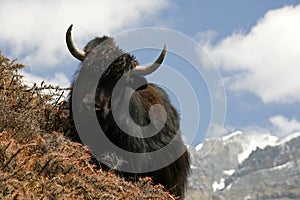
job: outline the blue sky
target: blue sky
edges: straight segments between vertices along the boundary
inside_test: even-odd
[[[44,79],[49,83],[68,86],[79,63],[69,55],[64,42],[64,35],[69,24],[74,23],[74,36],[77,45],[81,47],[94,36],[111,35],[130,29],[148,27],[161,27],[175,30],[184,34],[198,42],[208,53],[222,76],[227,98],[226,104],[227,109],[223,133],[225,134],[238,129],[247,132],[262,134],[267,133],[283,136],[300,130],[300,115],[299,111],[300,97],[300,82],[297,77],[300,72],[300,5],[298,1],[286,0],[246,0],[242,1],[238,0],[224,1],[219,0],[205,1],[193,0],[189,1],[171,0],[89,1],[80,2],[65,0],[58,3],[51,1],[11,1],[5,0],[0,2],[0,48],[6,56],[17,59],[21,62],[26,64],[27,68],[24,73],[26,82],[40,81]],[[199,101],[201,112],[201,129],[192,144],[198,144],[204,137],[211,115],[210,111],[209,94],[204,82],[199,79],[199,87],[197,93],[202,101]],[[149,62],[156,54],[152,52],[144,58],[142,54],[137,53],[137,58],[142,62]],[[177,60],[170,55],[165,62],[170,65]],[[187,71],[187,79],[192,79]],[[174,103],[178,106],[176,101],[173,97]]]

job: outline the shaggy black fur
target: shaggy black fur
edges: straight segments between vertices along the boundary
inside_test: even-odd
[[[104,37],[91,40],[84,49],[87,54],[92,53],[91,60],[98,65],[92,70],[100,71],[105,69],[106,61],[110,57],[118,55],[117,57],[104,72],[98,83],[95,96],[95,107],[99,123],[109,140],[119,147],[127,151],[139,153],[156,151],[167,145],[174,137],[179,130],[179,117],[177,111],[171,104],[168,96],[163,89],[154,84],[148,83],[144,77],[126,75],[129,70],[135,68],[138,64],[135,58],[131,55],[120,50],[115,44],[114,40],[110,37],[104,36]],[[144,177],[148,176],[152,177],[154,183],[160,183],[169,191],[177,196],[184,198],[186,183],[190,168],[189,154],[180,136],[175,140],[176,146],[169,154],[170,157],[175,152],[180,151],[185,152],[178,159],[166,167],[155,171],[144,173],[130,173],[116,172],[120,175],[124,177],[128,180],[135,180],[139,177]],[[129,107],[129,111],[133,121],[138,125],[143,126],[147,125],[151,122],[149,114],[149,109],[152,105],[159,104],[163,106],[167,114],[167,120],[162,130],[157,134],[148,138],[141,138],[132,136],[125,133],[120,129],[113,118],[111,109],[112,105],[118,106],[122,105],[124,97],[136,82],[142,82],[144,86],[138,87],[130,98]],[[115,100],[111,99],[113,89],[118,81],[123,75],[127,76]],[[74,125],[71,136],[73,140],[81,142]],[[89,93],[82,94],[82,104],[87,104]],[[70,112],[72,113],[72,90],[69,95]],[[159,121],[162,117],[163,113],[155,113],[154,118]],[[96,52],[92,51],[100,42],[102,46]],[[85,69],[81,67],[76,75],[83,73]],[[85,87],[89,88],[89,78],[87,77]],[[107,165],[101,164],[104,169],[108,169]],[[142,132],[136,133],[140,135],[146,134]],[[123,123],[126,125],[126,119]],[[165,159],[162,155],[161,159]]]

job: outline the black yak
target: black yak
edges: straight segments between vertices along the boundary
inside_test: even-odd
[[[171,104],[167,93],[161,88],[154,84],[148,83],[144,76],[148,75],[156,70],[162,62],[166,53],[166,45],[157,59],[152,65],[144,67],[139,66],[137,61],[134,56],[122,51],[115,43],[113,38],[105,36],[91,40],[85,47],[83,51],[76,48],[71,37],[72,24],[67,31],[66,36],[66,40],[68,48],[72,55],[84,63],[88,58],[94,63],[93,67],[89,69],[84,69],[82,64],[77,73],[73,85],[79,75],[87,71],[103,71],[102,76],[99,77],[94,95],[90,95],[89,92],[83,92],[80,96],[77,107],[80,113],[82,108],[92,108],[105,135],[113,144],[126,151],[136,153],[145,153],[158,151],[169,144],[173,140],[174,143],[168,152],[160,155],[160,161],[171,159],[172,161],[162,168],[140,172],[129,171],[126,172],[116,169],[116,172],[127,180],[135,180],[140,177],[151,177],[154,183],[162,184],[167,191],[181,198],[184,197],[187,179],[189,173],[190,167],[189,153],[181,138],[179,124],[179,117],[177,111]],[[161,122],[163,125],[157,134],[144,136],[148,134],[143,128],[136,128],[124,117],[122,111],[117,115],[113,115],[113,105],[118,110],[119,106],[124,104],[125,98],[130,90],[134,91],[130,95],[128,106],[130,117],[135,124],[141,127],[145,127],[151,123],[155,126]],[[72,102],[74,107],[73,96],[74,89],[69,93],[69,101],[71,116],[72,119]],[[163,107],[165,112],[159,110],[155,110],[150,114],[150,107],[154,105],[159,105]],[[130,134],[119,127],[118,120],[131,132],[135,132],[135,135]],[[115,98],[112,98],[114,88],[121,79],[123,80],[119,86]],[[85,77],[83,88],[90,88],[89,77]],[[74,127],[73,140],[81,142],[80,138]],[[101,167],[105,169],[112,167],[100,161]],[[105,62],[114,56],[113,62],[109,62],[109,66],[105,67]],[[124,160],[125,164],[131,160]],[[92,101],[94,105],[89,105]],[[150,166],[151,163],[145,163]],[[138,87],[134,86],[138,83]],[[90,98],[94,98],[93,102]],[[100,48],[97,47],[101,44]]]

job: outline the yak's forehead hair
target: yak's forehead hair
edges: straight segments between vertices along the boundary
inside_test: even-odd
[[[95,64],[95,68],[84,68],[80,70],[82,72],[87,69],[90,70],[101,70],[105,69],[104,73],[101,71],[103,74],[102,80],[117,80],[127,72],[130,70],[135,68],[138,64],[138,62],[134,56],[121,50],[115,43],[114,39],[112,37],[105,36],[101,37],[97,37],[88,42],[84,49],[85,53],[89,54],[94,50],[94,54],[91,58],[92,62]],[[112,63],[111,58],[116,58]],[[99,49],[97,46],[100,44]],[[107,69],[107,65],[109,65],[108,67]],[[99,72],[94,72],[97,73]]]
[[[86,46],[85,45],[84,50],[86,53],[90,53],[95,47],[101,43],[106,46],[107,45],[112,47],[113,48],[117,48],[115,44],[114,39],[110,37],[104,35],[104,36],[100,38],[101,37],[97,37],[88,42]]]

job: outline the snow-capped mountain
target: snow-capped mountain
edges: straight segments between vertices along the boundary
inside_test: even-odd
[[[189,187],[187,199],[281,199],[300,199],[300,134],[296,133],[281,139],[275,136],[269,135],[260,135],[246,134],[239,131],[237,131],[229,135],[218,139],[209,139],[195,148],[190,148],[192,160],[192,174],[189,180]]]

